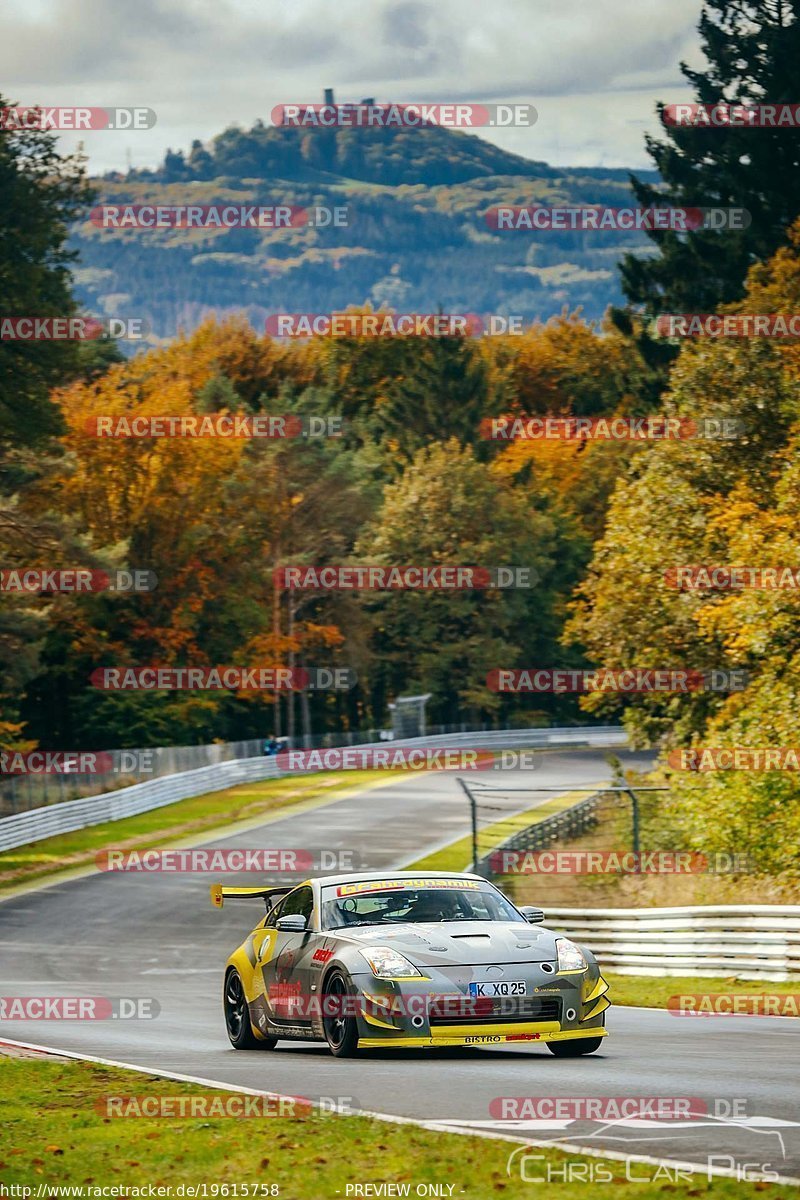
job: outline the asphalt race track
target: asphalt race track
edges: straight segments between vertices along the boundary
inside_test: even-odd
[[[446,1124],[455,1129],[487,1129],[534,1140],[707,1165],[777,1173],[781,1178],[800,1178],[800,1023],[787,1018],[727,1017],[680,1018],[656,1010],[611,1008],[608,1038],[596,1055],[572,1061],[555,1059],[545,1047],[424,1051],[371,1051],[354,1060],[335,1060],[323,1045],[283,1042],[273,1053],[233,1051],[226,1038],[220,1000],[223,960],[261,916],[261,907],[230,904],[221,912],[210,907],[207,875],[98,873],[7,899],[0,904],[0,976],[3,996],[61,995],[153,997],[160,1012],[154,1020],[0,1022],[0,1036],[240,1086],[310,1097],[332,1097],[353,1108]],[[402,781],[322,807],[288,815],[209,845],[242,848],[354,849],[354,866],[398,868],[425,851],[469,832],[465,801],[453,774],[404,775]],[[491,1119],[490,1101],[502,1097],[690,1097],[704,1101],[709,1115],[688,1121],[518,1123]],[[537,771],[514,773],[514,785],[573,787],[609,778],[601,749],[546,752]],[[516,795],[501,801],[509,812],[531,806],[536,797]],[[239,874],[227,883],[255,883],[258,879]],[[642,762],[643,756],[620,753],[625,760]],[[646,1176],[646,1165],[631,1173]]]

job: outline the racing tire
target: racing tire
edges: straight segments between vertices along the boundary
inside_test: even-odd
[[[546,1043],[550,1052],[557,1057],[569,1058],[591,1054],[597,1050],[603,1041],[602,1037],[591,1038],[552,1042]]]
[[[234,968],[226,975],[223,996],[223,1004],[227,1033],[232,1046],[238,1050],[273,1049],[277,1043],[277,1038],[271,1037],[257,1038],[252,1028],[248,1006],[242,981],[238,972]]]
[[[358,1038],[358,1028],[356,1018],[351,1015],[339,1016],[327,1013],[323,1017],[323,1029],[328,1046],[332,1054],[337,1057],[352,1057],[357,1054]],[[324,986],[323,1001],[329,997],[344,998],[355,994],[349,979],[340,971],[336,970],[327,979]]]

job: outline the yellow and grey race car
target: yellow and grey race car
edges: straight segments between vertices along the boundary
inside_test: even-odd
[[[334,1056],[350,1056],[363,1048],[466,1046],[543,1042],[556,1056],[569,1057],[595,1052],[604,1036],[608,989],[592,953],[542,926],[544,914],[539,908],[517,908],[487,880],[472,874],[395,872],[326,876],[288,888],[240,888],[211,885],[212,902],[221,908],[225,899],[262,898],[268,913],[227,961],[223,991],[224,1014],[229,1038],[235,1049],[274,1048],[279,1039],[326,1040]]]

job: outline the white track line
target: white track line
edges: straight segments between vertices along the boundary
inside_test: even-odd
[[[698,1175],[740,1178],[736,1168],[703,1167],[694,1162],[601,1150],[570,1143],[557,1143],[520,1137],[494,1130],[450,1126],[440,1121],[417,1119],[365,1110],[354,1110],[348,1115],[356,1115],[395,1124],[406,1124],[436,1132],[486,1138],[615,1161],[643,1163],[691,1172]],[[259,1095],[274,1099],[298,1099],[263,1089],[252,1088],[166,1070],[150,1068],[91,1055],[4,1038],[0,1040],[0,1046],[4,1045],[74,1060],[91,1062],[147,1075],[175,1080],[242,1094]],[[750,1171],[750,1181],[762,1180],[800,1186],[800,1178],[766,1175]],[[312,1101],[312,1107],[321,1107]]]

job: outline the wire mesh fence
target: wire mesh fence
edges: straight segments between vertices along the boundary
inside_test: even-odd
[[[513,864],[519,861],[521,855],[551,847],[556,841],[577,838],[595,829],[598,823],[597,811],[602,797],[598,795],[593,795],[561,812],[530,825],[530,817],[524,814],[493,823],[484,829],[484,841],[491,840],[492,846],[477,862],[477,873],[501,874],[505,864]],[[502,834],[502,841],[497,845],[493,839]],[[479,851],[481,838],[479,829]]]
[[[469,799],[472,829],[470,859],[478,873],[494,880],[520,903],[548,904],[601,903],[613,896],[618,879],[651,871],[690,871],[706,867],[703,856],[685,851],[665,812],[665,788],[622,784],[586,788],[576,801],[573,790],[565,799],[564,789],[497,787],[461,780],[461,785]]]

